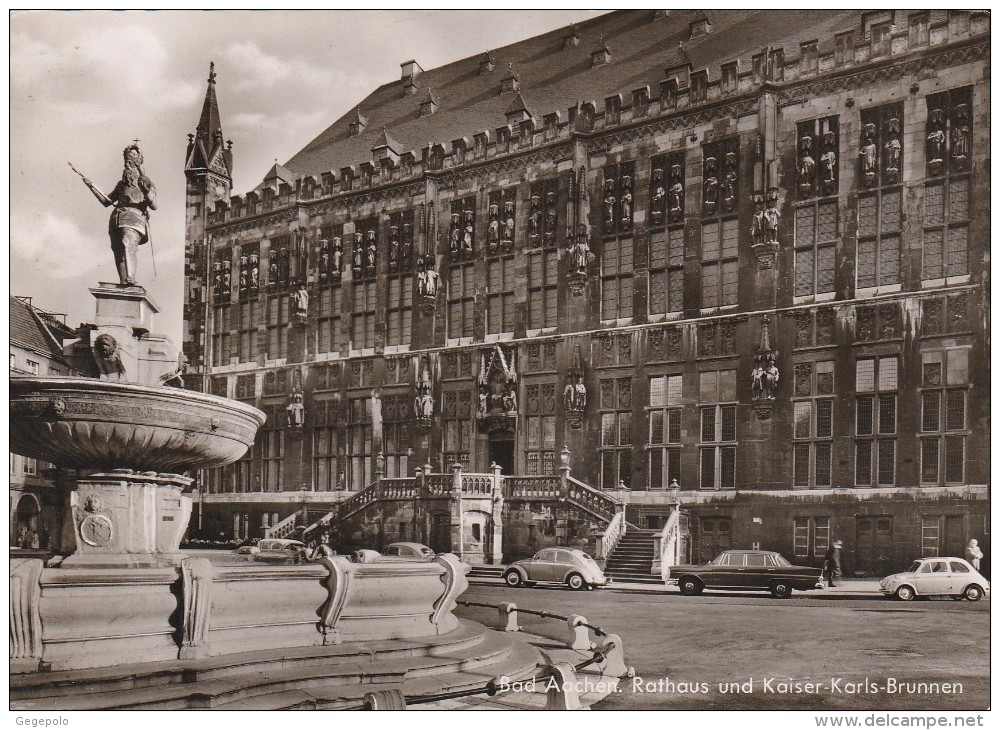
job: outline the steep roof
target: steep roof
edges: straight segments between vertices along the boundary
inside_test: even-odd
[[[13,296],[9,296],[10,329],[10,343],[35,352],[54,361],[64,363],[62,346],[59,338],[66,337],[68,330],[63,330],[54,323],[47,322],[31,305]]]
[[[285,165],[296,176],[315,175],[368,161],[384,127],[407,149],[419,150],[432,142],[443,142],[504,126],[516,92],[501,93],[501,81],[513,64],[521,93],[539,103],[533,111],[540,115],[566,110],[584,101],[600,102],[618,92],[628,99],[632,90],[645,85],[655,86],[665,78],[665,69],[690,63],[694,69],[708,68],[710,78],[719,78],[719,65],[739,59],[742,69],[749,69],[751,58],[767,47],[786,48],[786,57],[797,56],[800,42],[830,37],[845,31],[860,31],[860,14],[853,10],[712,10],[710,32],[691,38],[691,23],[707,18],[703,11],[676,10],[654,21],[654,11],[614,11],[575,25],[580,44],[563,43],[571,28],[561,28],[490,52],[495,62],[494,70],[480,73],[483,51],[464,59],[417,75],[418,94],[405,94],[401,79],[380,86],[291,158]],[[611,63],[594,67],[591,55],[600,45],[602,37],[613,54]],[[430,87],[439,105],[433,115],[420,116],[420,104]],[[368,118],[364,130],[351,137],[350,126],[358,109]]]

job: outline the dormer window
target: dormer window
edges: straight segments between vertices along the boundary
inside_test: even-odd
[[[559,114],[557,112],[548,114],[543,117],[544,135],[546,139],[552,139],[556,137],[558,132]]]
[[[873,24],[871,28],[871,58],[889,55],[891,48],[891,23],[887,21],[877,24]]]
[[[663,81],[660,86],[660,103],[661,109],[672,109],[676,107],[677,100],[678,84],[676,78],[671,78]]]
[[[695,103],[704,101],[707,97],[707,87],[708,83],[706,71],[699,71],[691,74],[690,102]]]
[[[836,36],[835,42],[835,65],[840,66],[853,62],[854,56],[854,36],[853,31]]]
[[[929,13],[912,14],[909,21],[909,47],[914,48],[928,45],[929,41]]]
[[[738,87],[737,74],[737,62],[722,65],[722,92],[726,94],[736,93]]]
[[[818,69],[818,64],[817,41],[811,41],[800,44],[800,64],[799,68],[800,74],[815,74]]]
[[[632,91],[632,96],[633,116],[637,118],[645,116],[648,111],[650,96],[648,85]]]
[[[615,125],[620,123],[621,119],[621,101],[620,96],[616,95],[605,99],[605,125]]]
[[[693,39],[707,34],[711,32],[711,24],[707,18],[702,18],[695,21],[690,24],[690,32],[689,37]]]

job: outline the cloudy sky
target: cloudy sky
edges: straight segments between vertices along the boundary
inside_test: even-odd
[[[215,60],[224,134],[234,142],[235,193],[253,189],[276,159],[283,163],[378,85],[399,79],[400,63],[412,58],[428,69],[587,18],[600,11],[242,11],[16,12],[10,18],[10,161],[11,294],[31,296],[36,306],[65,313],[71,326],[94,319],[94,301],[86,290],[100,281],[118,281],[106,232],[108,214],[65,163],[71,162],[107,193],[121,175],[121,151],[136,137],[145,156],[145,172],[157,185],[159,208],[150,220],[158,274],[153,277],[149,246],[140,248],[139,279],[162,309],[156,328],[180,343],[184,217],[184,158],[188,134],[195,129],[204,97],[209,63]]]

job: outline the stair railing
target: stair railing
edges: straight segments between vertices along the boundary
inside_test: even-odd
[[[567,474],[565,478],[566,484],[566,497],[568,501],[598,517],[610,522],[623,507],[623,502],[572,477]]]
[[[662,530],[654,536],[654,559],[650,574],[659,575],[665,582],[668,576],[670,567],[680,563],[680,510],[679,505],[675,505]]]
[[[597,540],[596,551],[597,555],[595,557],[601,565],[606,564],[607,560],[615,549],[621,539],[626,534],[627,525],[624,511],[618,511],[611,520],[602,536]]]
[[[263,536],[267,539],[272,539],[283,538],[290,534],[294,531],[300,516],[304,518],[307,513],[307,509],[303,508],[295,511],[285,519],[275,525],[265,528]]]

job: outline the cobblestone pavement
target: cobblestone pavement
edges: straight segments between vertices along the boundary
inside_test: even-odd
[[[989,707],[989,599],[977,603],[939,599],[900,603],[861,589],[797,594],[790,600],[776,600],[764,594],[707,593],[694,598],[663,590],[630,590],[627,586],[577,593],[561,587],[512,589],[499,584],[487,585],[477,580],[461,599],[482,603],[516,602],[517,606],[565,615],[579,613],[608,632],[622,635],[628,664],[634,666],[636,677],[623,679],[616,691],[593,705],[592,709],[972,710]],[[528,632],[554,638],[566,635],[565,622],[526,616],[519,621]],[[460,607],[457,614],[496,627],[498,616],[493,609]]]

